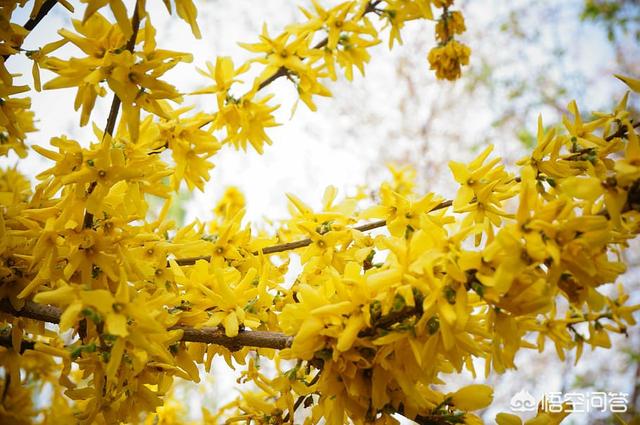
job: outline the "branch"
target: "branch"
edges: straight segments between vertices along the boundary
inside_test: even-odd
[[[278,332],[260,331],[240,331],[236,337],[227,337],[222,329],[216,328],[205,328],[199,329],[183,326],[173,326],[168,330],[174,330],[178,329],[183,331],[182,341],[189,342],[196,342],[219,345],[234,350],[245,347],[283,349],[292,345],[293,337]],[[18,310],[13,307],[8,299],[2,299],[0,302],[0,310],[13,316],[18,317],[22,317],[56,324],[60,322],[62,311],[55,306],[38,304],[31,301],[27,301],[22,309]],[[7,346],[1,338],[0,339],[0,345]]]
[[[118,114],[121,102],[118,96],[114,92],[114,94],[104,133],[112,136],[115,128],[115,124]],[[139,7],[138,3],[136,0],[135,9],[132,18],[132,34],[126,45],[126,50],[133,52],[140,24]]]
[[[22,27],[28,31],[32,31],[48,13],[58,1],[56,0],[46,0],[42,5],[39,10],[36,16],[29,19]]]
[[[613,140],[614,138],[627,136],[627,133],[628,129],[626,125],[621,125],[617,130],[616,132],[606,137],[605,139],[607,142]],[[633,127],[636,128],[640,127],[640,122],[638,122],[633,124]]]
[[[197,342],[224,346],[234,351],[244,347],[256,347],[261,348],[284,349],[290,347],[294,338],[279,332],[263,331],[253,331],[241,330],[236,337],[229,337],[225,335],[224,331],[218,328],[203,328],[199,329],[183,326],[174,326],[169,329],[174,330],[178,329],[183,330],[182,341],[189,342]]]
[[[114,131],[117,118],[121,102],[120,98],[114,93],[107,121],[104,132],[104,135],[112,136]],[[130,52],[133,52],[140,24],[139,7],[138,1],[136,1],[132,18],[132,28],[133,32],[126,45],[126,49]],[[93,214],[86,211],[83,220],[83,228],[91,228],[93,224]],[[92,182],[87,191],[87,195],[91,194],[95,188],[97,182]]]
[[[17,317],[24,317],[35,320],[57,324],[59,323],[61,314],[62,313],[60,309],[54,306],[38,304],[30,301],[26,301],[25,305],[22,309],[18,310],[15,309],[8,299],[5,298],[0,301],[0,310]]]
[[[407,307],[399,311],[390,313],[372,322],[372,326],[363,330],[358,333],[358,337],[370,337],[375,336],[377,331],[380,329],[388,330],[393,325],[401,322],[411,317],[422,314],[422,306],[420,305],[415,307]]]
[[[38,24],[48,13],[52,8],[58,1],[56,0],[46,0],[42,5],[39,10],[36,16],[29,19],[23,26],[24,29],[30,32],[35,28]],[[13,55],[7,54],[2,56],[5,61]],[[20,46],[15,46],[18,48]]]
[[[254,251],[253,255],[265,254],[265,255],[292,250],[305,247],[312,243],[311,239],[308,238],[297,241],[291,242],[265,247],[258,251]],[[363,232],[386,226],[386,221],[384,220],[376,221],[351,228]],[[197,257],[190,257],[178,259],[175,260],[178,265],[193,265],[196,261],[201,260],[210,261],[211,257],[209,256],[199,256]],[[429,211],[431,212],[446,208],[452,205],[452,200],[448,200],[442,202]]]
[[[295,412],[302,404],[306,398],[310,396],[309,394],[305,394],[298,397],[295,402],[293,407],[293,411],[289,411],[284,418],[284,423],[288,422]],[[319,370],[311,381],[307,384],[305,385],[310,386],[311,386],[318,382],[322,372],[323,371]]]
[[[258,90],[262,89],[281,77],[288,75],[288,69],[285,67],[280,67],[276,72],[264,81],[258,86]],[[376,0],[368,3],[366,8],[362,16],[375,11],[377,5],[383,0]],[[324,39],[317,43],[312,49],[319,49],[325,46],[328,42],[328,38],[324,38]]]
[[[6,332],[0,333],[0,346],[8,348],[12,348],[13,344],[11,334]],[[19,354],[23,354],[26,350],[34,350],[35,345],[35,341],[30,341],[22,340],[20,345]]]

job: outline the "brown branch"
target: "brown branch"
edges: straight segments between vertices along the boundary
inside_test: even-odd
[[[15,309],[7,298],[0,300],[0,310],[13,316],[18,317],[24,317],[40,321],[58,324],[62,313],[60,309],[54,306],[38,304],[30,301],[26,301],[25,306],[19,310]]]
[[[56,0],[46,0],[42,5],[39,10],[36,16],[29,19],[23,26],[24,29],[30,32],[34,29],[37,25],[48,13],[58,1]],[[5,61],[9,59],[12,55],[7,54],[2,56]],[[15,46],[18,48],[20,46]]]
[[[254,251],[253,255],[265,254],[265,255],[293,250],[305,247],[312,243],[311,239],[308,238],[297,241],[291,242],[265,247],[258,251]],[[354,227],[352,229],[364,232],[386,226],[386,220],[380,220]],[[212,257],[208,256],[199,256],[177,259],[175,260],[178,265],[193,265],[196,261],[201,260],[209,261]],[[431,212],[446,208],[452,205],[452,200],[448,200],[442,202],[428,212]]]
[[[283,67],[280,67],[276,72],[264,81],[258,86],[258,90],[262,90],[262,89],[270,84],[274,81],[281,77],[286,75],[287,73],[287,68]]]
[[[271,84],[273,82],[281,77],[288,75],[290,73],[286,67],[280,67],[275,73],[258,85],[258,90],[260,90]],[[382,0],[377,0],[372,2],[369,2],[362,16],[372,12],[376,11],[376,7]],[[319,49],[327,45],[328,41],[328,38],[325,38],[312,47],[312,49]]]
[[[114,93],[107,121],[104,132],[104,135],[112,136],[114,131],[117,118],[121,102],[120,98]],[[139,5],[137,0],[132,17],[132,34],[128,41],[127,40],[126,48],[129,52],[133,52],[140,24]],[[93,214],[85,211],[83,222],[83,228],[91,228],[93,224]],[[87,195],[90,195],[93,191],[97,183],[92,181],[87,191]]]
[[[294,404],[292,412],[287,412],[286,416],[284,418],[284,423],[287,423],[292,417],[295,412],[302,404],[306,398],[310,396],[310,394],[306,394],[308,395],[302,395],[297,398]],[[307,384],[305,385],[310,386],[311,386],[318,382],[322,372],[323,371],[319,370],[311,381]]]
[[[278,332],[241,330],[236,337],[230,337],[226,336],[224,331],[218,328],[203,328],[199,329],[183,326],[174,326],[169,329],[174,330],[178,329],[183,331],[182,341],[189,342],[197,342],[225,346],[233,351],[245,347],[253,347],[279,349],[290,347],[294,338]]]
[[[22,27],[28,31],[32,31],[48,13],[58,2],[57,0],[46,0],[42,5],[39,10],[36,16],[29,19]]]
[[[12,348],[13,346],[11,335],[7,333],[2,333],[0,336],[0,346],[8,348]],[[20,345],[19,354],[23,354],[26,350],[34,350],[35,346],[35,342],[33,341],[22,340]]]
[[[372,326],[363,330],[358,333],[358,337],[370,337],[375,336],[378,330],[388,330],[393,325],[401,322],[411,317],[422,314],[422,306],[417,306],[415,307],[407,307],[399,311],[392,312],[380,318],[372,323]]]
[[[606,137],[605,139],[607,142],[612,140],[615,138],[619,137],[623,137],[627,135],[628,127],[625,125],[621,125],[617,130],[616,132]],[[637,128],[640,127],[640,122],[639,122],[632,124],[633,128]]]
[[[227,337],[222,329],[216,328],[205,328],[199,329],[183,326],[173,326],[168,330],[174,330],[179,329],[183,331],[182,341],[189,342],[196,342],[219,345],[234,350],[245,347],[283,349],[291,346],[293,338],[282,333],[277,332],[244,330],[239,332],[236,337]],[[62,312],[59,308],[49,305],[43,305],[31,301],[27,301],[22,309],[15,309],[8,299],[2,299],[0,302],[0,310],[15,317],[22,317],[55,324],[59,323]],[[0,339],[0,345],[6,346]]]

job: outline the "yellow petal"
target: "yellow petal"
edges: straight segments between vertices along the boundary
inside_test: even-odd
[[[474,384],[462,388],[455,392],[448,395],[451,399],[452,404],[457,408],[464,411],[470,411],[482,409],[488,406],[493,401],[493,390],[489,385]]]
[[[129,332],[127,328],[127,319],[125,315],[121,314],[113,313],[108,313],[106,323],[107,332],[113,335],[122,336],[127,336]]]
[[[35,303],[65,305],[70,303],[74,301],[75,297],[75,293],[76,289],[70,285],[66,285],[61,287],[54,290],[49,291],[41,292],[35,295],[33,299]]]
[[[353,344],[357,337],[359,331],[364,327],[365,323],[364,319],[362,315],[358,314],[350,317],[347,322],[347,324],[342,332],[338,338],[336,347],[338,351],[347,351]]]
[[[629,86],[629,88],[635,92],[639,92],[640,94],[640,79],[636,79],[629,77],[624,76],[617,74],[613,75],[622,81]]]
[[[117,338],[112,347],[110,354],[109,362],[106,369],[106,374],[108,379],[113,380],[119,368],[122,357],[124,353],[125,345],[125,340],[122,338]]]
[[[223,324],[225,331],[226,337],[234,337],[238,335],[239,327],[238,320],[235,311],[227,315],[223,320]]]
[[[498,413],[495,419],[497,424],[500,425],[520,425],[522,424],[522,420],[516,415],[508,413]]]
[[[75,323],[79,314],[83,307],[80,302],[75,302],[70,305],[67,308],[61,316],[59,325],[60,327],[60,331],[63,332],[71,328]]]

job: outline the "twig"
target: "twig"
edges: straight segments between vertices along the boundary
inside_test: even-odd
[[[607,142],[612,140],[617,137],[623,137],[627,134],[628,128],[626,125],[621,125],[617,130],[616,132],[606,137],[605,139]],[[640,122],[639,122],[632,124],[633,128],[637,128],[640,127]]]
[[[300,395],[296,400],[293,407],[293,411],[292,412],[288,412],[283,419],[285,423],[290,421],[291,418],[292,420],[293,414],[295,412],[303,402],[309,395]],[[323,371],[319,370],[314,377],[307,385],[307,386],[311,386],[318,382],[322,372]]]
[[[420,305],[415,307],[407,307],[399,311],[390,313],[373,322],[371,327],[364,329],[358,333],[358,337],[370,337],[376,335],[377,330],[382,329],[388,330],[389,327],[395,324],[400,323],[406,319],[422,313],[422,309]]]
[[[39,23],[58,2],[57,0],[46,0],[42,5],[39,10],[36,16],[29,19],[22,27],[28,31],[32,31]]]
[[[305,247],[312,243],[311,239],[308,238],[297,241],[291,242],[265,247],[258,251],[253,252],[254,255],[265,254],[265,255],[287,251]],[[386,223],[385,219],[353,227],[352,229],[364,232],[385,226]],[[197,257],[190,257],[178,259],[175,260],[178,265],[193,265],[196,261],[201,260],[209,261],[212,257],[208,256],[199,256]],[[442,202],[428,212],[431,212],[446,208],[452,205],[452,200],[448,200]]]
[[[234,350],[244,347],[283,349],[291,346],[293,338],[282,333],[265,331],[254,331],[248,330],[240,331],[236,337],[227,337],[222,329],[216,328],[205,328],[199,329],[183,326],[174,326],[169,329],[174,330],[179,329],[183,331],[182,341],[189,342],[197,342],[220,345],[228,348]],[[7,298],[0,300],[0,310],[15,317],[24,317],[40,321],[52,323],[56,324],[60,322],[62,311],[55,306],[39,304],[31,301],[27,301],[22,309],[18,310],[13,307]],[[3,345],[0,340],[0,345]]]
[[[35,28],[38,24],[48,13],[52,8],[58,1],[56,0],[46,0],[39,9],[38,14],[34,17],[29,19],[23,26],[23,28],[30,32]],[[6,54],[2,56],[5,61],[13,55]]]
[[[10,333],[6,332],[2,332],[0,335],[0,346],[8,348],[13,348],[13,343],[12,338]],[[22,340],[20,345],[19,354],[23,354],[26,350],[33,350],[35,346],[35,341],[30,341]]]
[[[258,90],[260,90],[271,84],[273,82],[281,77],[288,75],[289,71],[286,67],[280,67],[275,73],[258,85]],[[376,6],[382,1],[380,0],[375,0],[377,1],[369,2],[363,14],[363,16],[376,10]],[[328,42],[328,38],[325,38],[312,47],[314,49],[319,49],[325,46]]]
[[[0,310],[17,317],[24,317],[40,321],[58,324],[62,313],[60,309],[54,306],[44,305],[29,301],[26,302],[24,307],[19,310],[15,309],[7,298],[0,300]]]
[[[117,118],[121,102],[120,98],[114,93],[107,121],[104,132],[104,135],[112,136],[114,131]],[[126,49],[130,52],[133,52],[140,24],[139,7],[138,1],[136,1],[132,18],[132,28],[133,32],[126,45]],[[86,211],[84,216],[83,225],[84,228],[90,228],[93,224],[93,214]],[[87,191],[87,195],[90,195],[93,191],[97,183],[92,181]]]

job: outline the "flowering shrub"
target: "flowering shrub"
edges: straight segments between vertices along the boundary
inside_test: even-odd
[[[189,54],[157,48],[154,28],[141,0],[128,9],[121,0],[83,0],[82,5],[58,1],[71,11],[82,6],[85,13],[56,39],[34,51],[23,51],[21,42],[57,2],[49,0],[31,2],[31,19],[24,27],[11,22],[13,12],[27,1],[8,1],[2,8],[0,154],[14,151],[23,158],[30,149],[50,160],[34,186],[14,168],[0,170],[0,364],[3,370],[0,412],[1,423],[183,423],[173,412],[172,384],[175,378],[199,382],[217,355],[242,366],[242,379],[256,388],[215,412],[203,411],[204,422],[293,423],[295,411],[308,408],[304,423],[397,423],[398,414],[422,424],[481,423],[475,412],[492,403],[492,388],[476,384],[447,393],[438,388],[446,375],[466,369],[475,375],[476,359],[484,359],[485,374],[515,368],[514,357],[521,348],[542,350],[547,342],[553,344],[560,359],[573,350],[579,358],[585,346],[610,348],[610,333],[625,333],[640,306],[628,305],[624,286],[614,298],[601,291],[626,270],[620,254],[640,230],[640,137],[625,96],[614,110],[585,119],[573,102],[561,125],[546,128],[539,119],[537,145],[515,173],[508,172],[489,147],[468,164],[451,161],[450,168],[460,188],[451,201],[433,193],[416,193],[410,170],[393,169],[393,179],[377,187],[374,203],[364,195],[340,198],[334,187],[327,187],[320,210],[315,211],[295,195],[289,195],[292,216],[274,233],[258,232],[243,223],[245,198],[235,189],[228,190],[215,208],[212,222],[195,222],[179,229],[168,216],[172,194],[182,186],[202,190],[213,166],[211,158],[226,145],[263,152],[278,104],[261,90],[280,77],[292,81],[303,104],[315,111],[314,96],[331,96],[325,84],[343,74],[350,81],[355,70],[363,74],[370,57],[369,48],[387,38],[390,47],[402,42],[401,29],[413,19],[434,20],[437,45],[426,55],[438,78],[456,80],[469,60],[470,49],[454,38],[465,31],[464,17],[451,0],[353,0],[328,8],[313,0],[311,9],[303,9],[304,18],[273,37],[265,26],[255,43],[240,44],[255,56],[237,67],[229,57],[218,57],[201,72],[212,84],[188,94],[162,80],[167,70],[192,59]],[[42,89],[75,89],[81,125],[89,124],[96,99],[112,92],[113,100],[106,128],[95,130],[95,139],[81,143],[63,136],[51,138],[49,145],[25,142],[35,128],[29,99],[21,93]],[[33,87],[13,85],[10,57],[24,52],[33,62]],[[164,1],[200,37],[196,6],[189,0]],[[214,111],[195,111],[178,105],[188,96],[215,96]],[[542,410],[528,423],[557,424],[568,414]],[[292,282],[287,273],[291,253],[298,254],[303,267]],[[79,57],[58,58],[55,51],[70,42],[82,53]],[[239,77],[257,69],[246,93],[238,95]],[[150,196],[167,200],[158,215],[149,213]],[[496,417],[498,424],[519,424],[522,419],[504,412]],[[276,373],[270,375],[259,368],[258,359],[272,360]],[[56,76],[42,85],[39,69],[51,70]],[[640,92],[640,80],[620,77],[635,92]],[[46,394],[48,404],[37,407],[33,400]],[[108,5],[116,22],[104,17]],[[374,237],[369,230],[385,229]]]

